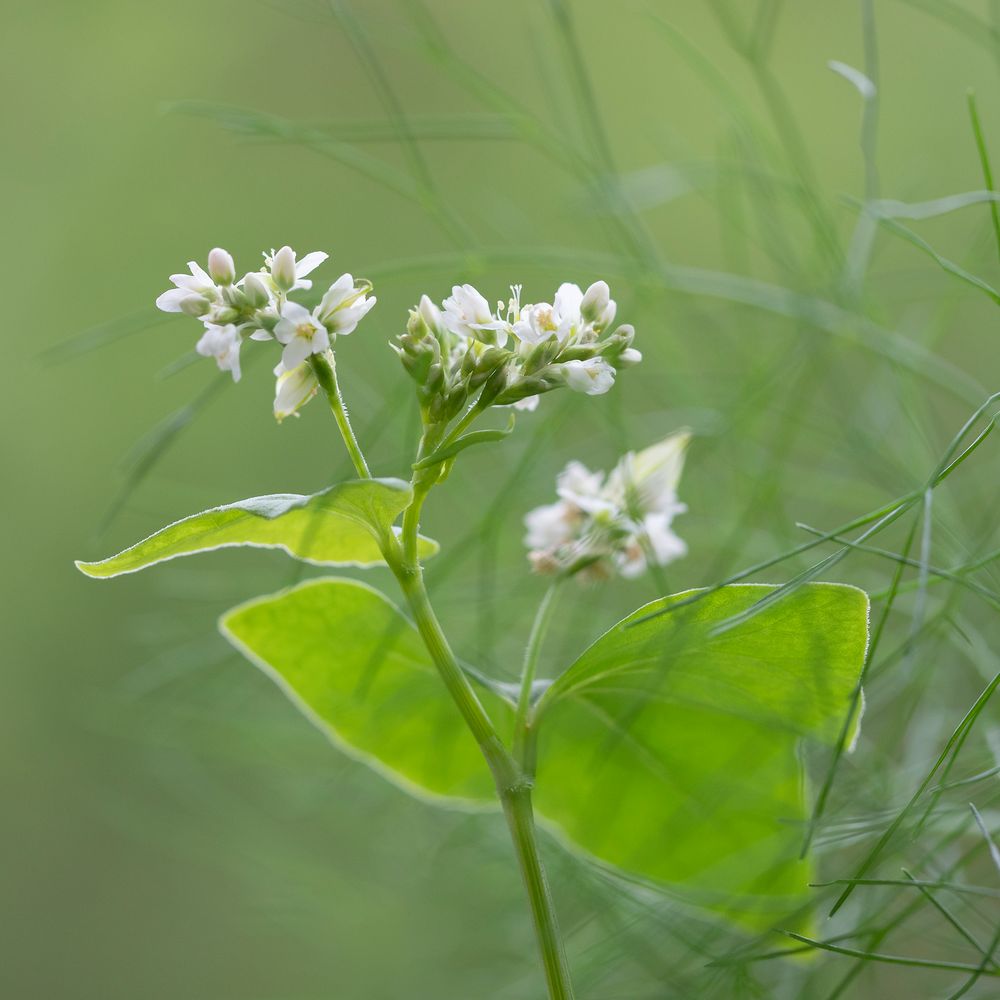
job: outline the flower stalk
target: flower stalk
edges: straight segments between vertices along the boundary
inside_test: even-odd
[[[371,473],[350,422],[349,418],[337,378],[335,357],[331,351],[329,354],[314,354],[308,359],[311,369],[319,385],[325,393],[344,442],[358,477],[364,479],[371,478]]]

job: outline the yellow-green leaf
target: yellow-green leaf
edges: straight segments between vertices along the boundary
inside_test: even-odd
[[[689,901],[718,910],[744,925],[760,928],[791,919],[808,903],[811,868],[798,858],[808,811],[797,747],[803,738],[835,743],[849,708],[865,657],[868,629],[868,600],[863,591],[835,584],[808,584],[734,628],[715,634],[714,629],[774,590],[758,584],[676,595],[643,607],[601,637],[547,691],[540,704],[536,809],[582,851],[635,875],[665,885]]]
[[[228,612],[219,623],[224,636],[280,686],[293,703],[343,751],[368,765],[405,790],[446,805],[482,807],[496,805],[494,785],[485,761],[449,696],[413,625],[383,594],[364,584],[352,580],[323,578],[249,602]],[[485,689],[479,694],[494,718],[509,727],[512,713],[506,704]]]
[[[397,479],[350,480],[313,495],[280,494],[253,498],[203,511],[174,523],[104,561],[75,563],[82,572],[96,578],[106,578],[134,572],[173,558],[229,547],[245,546],[280,549],[301,560],[319,565],[364,567],[384,564],[378,540],[387,536],[395,520],[413,496],[409,484]],[[431,539],[420,538],[420,556],[429,557],[439,548]]]

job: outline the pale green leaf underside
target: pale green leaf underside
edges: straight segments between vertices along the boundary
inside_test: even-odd
[[[600,860],[672,887],[690,900],[722,911],[741,923],[758,928],[785,920],[808,902],[809,863],[797,859],[808,814],[796,745],[804,737],[829,743],[837,740],[863,665],[868,637],[868,598],[861,590],[833,584],[808,584],[736,628],[712,636],[710,628],[745,610],[774,589],[763,585],[725,587],[640,624],[638,620],[693,596],[683,593],[643,607],[596,641],[542,698],[536,807],[570,840]]]
[[[221,548],[244,546],[281,549],[301,560],[320,565],[365,567],[384,563],[376,538],[385,535],[411,498],[410,486],[399,479],[350,480],[313,495],[280,494],[253,498],[207,510],[175,522],[116,555],[99,562],[76,562],[81,572],[99,579],[131,573],[170,559]],[[437,552],[439,546],[430,539],[420,538],[420,555],[425,558]]]
[[[225,614],[219,625],[224,636],[281,687],[294,703],[339,747],[416,796],[452,799],[454,805],[488,807],[496,802],[493,781],[476,744],[451,701],[413,625],[385,596],[355,580],[325,578],[246,603]],[[511,712],[503,701],[483,689],[479,693],[492,717],[510,724]]]
[[[629,628],[627,624],[689,596],[683,594],[642,608],[593,644],[543,698],[536,802],[541,819],[585,853],[756,928],[787,919],[808,901],[809,867],[796,860],[806,813],[796,746],[803,736],[833,742],[859,674],[867,642],[867,597],[853,588],[811,583],[741,626],[711,638],[708,627],[744,610],[772,589],[761,586],[724,588],[678,610]],[[467,806],[496,804],[492,779],[410,622],[381,594],[357,582],[324,578],[242,606],[225,616],[220,627],[230,641],[268,674],[337,745],[414,794]],[[479,693],[506,740],[512,723],[509,705],[487,691]]]

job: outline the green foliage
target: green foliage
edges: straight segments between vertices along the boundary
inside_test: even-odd
[[[539,765],[536,792],[538,812],[586,853],[642,878],[669,884],[691,901],[723,911],[745,925],[768,926],[804,906],[811,867],[797,858],[807,816],[796,744],[803,737],[834,744],[858,680],[867,644],[868,602],[862,591],[840,585],[808,584],[739,627],[714,635],[713,629],[773,590],[760,584],[676,595],[643,607],[601,637],[548,690],[538,705]],[[229,640],[272,678],[339,747],[414,794],[487,807],[497,799],[489,772],[411,623],[380,593],[360,583],[326,578],[246,604],[225,615],[220,627]],[[502,733],[510,734],[511,706],[487,690],[479,693]]]
[[[602,636],[551,686],[541,701],[537,808],[586,852],[643,877],[670,884],[691,900],[723,910],[743,923],[764,928],[806,904],[810,866],[798,859],[807,814],[796,744],[803,738],[835,743],[860,675],[868,637],[868,599],[862,591],[841,585],[813,584],[803,586],[741,626],[716,632],[718,626],[773,592],[770,586],[754,585],[675,595],[641,608]]]
[[[226,547],[245,546],[282,549],[300,560],[316,564],[366,567],[383,564],[379,540],[385,537],[413,494],[409,485],[397,479],[379,479],[364,481],[348,481],[311,496],[280,494],[252,498],[204,511],[171,524],[133,546],[103,561],[75,563],[83,573],[99,579],[131,573],[170,559]],[[431,540],[422,537],[420,547],[423,558],[435,554],[439,546]]]
[[[413,625],[384,595],[364,584],[346,579],[327,578],[308,582],[281,593],[248,602],[225,614],[219,626],[227,639],[282,687],[286,694],[337,746],[417,796],[450,797],[452,803],[488,807],[496,803],[495,788],[481,753],[450,698]],[[480,693],[495,719],[512,716],[506,704],[486,691]]]
[[[633,893],[568,855],[549,859],[580,995],[664,998],[961,996],[975,984],[967,965],[995,962],[996,876],[966,804],[973,798],[995,831],[999,790],[993,707],[962,717],[996,669],[998,554],[993,438],[928,502],[916,502],[877,536],[857,537],[858,514],[920,485],[954,426],[995,385],[996,195],[973,187],[1000,135],[995,96],[1000,5],[940,0],[830,7],[821,33],[800,5],[724,1],[628,11],[587,4],[496,6],[425,2],[351,6],[388,85],[380,88],[347,27],[324,0],[278,0],[242,22],[207,4],[194,34],[168,5],[146,5],[109,35],[100,17],[54,19],[25,6],[12,67],[37,65],[36,36],[53,70],[23,95],[24,122],[50,120],[77,155],[53,157],[50,144],[12,143],[10,272],[20,275],[9,330],[34,331],[58,271],[59,304],[12,356],[10,412],[4,447],[14,505],[8,562],[35,568],[10,592],[4,730],[12,747],[12,843],[28,862],[11,870],[14,942],[2,978],[11,995],[58,995],[68,971],[102,1000],[174,993],[172,955],[142,941],[187,939],[189,992],[211,994],[222,972],[234,993],[275,997],[362,996],[539,996],[515,883],[476,819],[430,814],[335,759],[249,671],[230,668],[203,632],[234,584],[221,573],[156,573],[157,603],[139,618],[59,572],[68,539],[93,535],[98,497],[123,446],[152,427],[125,463],[107,520],[180,498],[190,479],[242,497],[244,449],[219,445],[247,432],[257,461],[279,475],[317,457],[304,423],[267,428],[258,398],[202,367],[162,382],[152,375],[184,366],[191,342],[160,313],[133,313],[192,244],[259,246],[261,176],[320,182],[321,196],[282,199],[282,233],[332,233],[390,304],[467,279],[497,292],[513,277],[530,293],[554,280],[614,277],[648,360],[628,392],[585,408],[552,397],[503,449],[470,449],[466,481],[479,495],[441,490],[431,511],[450,542],[433,575],[435,601],[448,611],[450,638],[485,670],[511,680],[536,589],[521,582],[520,513],[551,488],[551,472],[569,456],[638,446],[655,426],[692,425],[703,438],[686,492],[688,559],[676,586],[810,574],[808,552],[833,556],[818,578],[837,572],[872,591],[875,613],[865,688],[873,723],[855,757],[817,761],[832,794],[815,810],[814,848],[826,877],[852,876],[870,855],[872,876],[898,876],[904,864],[919,880],[864,878],[816,942],[744,941],[696,926],[671,893]],[[351,337],[341,355],[348,394],[372,468],[402,470],[412,429],[381,336]],[[637,602],[630,586],[582,591],[546,643],[560,664]],[[151,123],[151,102],[173,95],[183,66],[184,90],[253,105],[261,63],[275,66],[265,114],[185,103],[203,121]],[[822,69],[834,57],[858,66],[880,91],[861,111],[857,97]],[[15,940],[39,921],[69,944],[53,962],[40,935]],[[334,75],[304,87],[299,69],[316,50]],[[79,73],[89,31],[116,53]],[[962,103],[967,86],[977,87],[983,122],[970,134]],[[277,589],[289,567],[272,559],[252,593]],[[103,901],[72,883],[73,872],[119,888]],[[147,59],[137,88],[132,57],[155,37],[160,58]],[[425,845],[474,844],[435,865]],[[472,885],[490,920],[470,920],[464,903]],[[69,329],[127,313],[66,343]],[[841,888],[813,890],[825,911]],[[915,969],[885,962],[887,954],[917,958]],[[39,619],[60,606],[59,629]],[[812,950],[812,962],[774,960]],[[39,383],[35,351],[50,365]],[[261,914],[277,931],[259,938]]]

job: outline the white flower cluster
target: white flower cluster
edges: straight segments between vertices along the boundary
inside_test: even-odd
[[[289,246],[264,254],[265,266],[237,280],[233,256],[219,247],[209,253],[207,271],[194,261],[188,263],[190,274],[171,275],[174,287],[158,297],[155,305],[165,312],[183,312],[200,320],[205,329],[195,348],[204,356],[215,358],[220,369],[231,372],[235,382],[241,378],[240,351],[244,340],[275,340],[283,346],[281,360],[273,372],[277,378],[274,412],[279,420],[298,411],[316,392],[319,384],[310,359],[312,355],[327,355],[337,335],[348,335],[376,302],[370,283],[343,273],[331,286],[313,311],[287,297],[294,291],[311,289],[313,283],[306,277],[329,257],[325,252],[311,252],[299,260]]]
[[[575,284],[563,283],[551,302],[520,304],[521,286],[511,286],[512,297],[492,310],[486,298],[472,285],[455,286],[439,308],[425,295],[411,314],[406,333],[399,338],[398,354],[419,388],[422,400],[431,420],[447,420],[458,412],[472,393],[481,388],[478,405],[511,405],[521,409],[535,409],[539,395],[562,386],[591,395],[606,393],[613,384],[618,370],[641,362],[641,354],[632,347],[634,328],[626,324],[607,334],[617,312],[606,281],[597,281],[584,292]]]
[[[582,579],[604,580],[616,572],[630,578],[642,574],[651,564],[664,565],[686,554],[686,544],[670,529],[674,516],[687,510],[676,495],[690,434],[684,430],[638,453],[626,453],[607,477],[603,472],[592,472],[579,462],[570,462],[557,479],[558,502],[536,508],[525,516],[525,543],[534,569],[539,573],[577,575]]]

